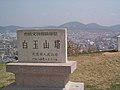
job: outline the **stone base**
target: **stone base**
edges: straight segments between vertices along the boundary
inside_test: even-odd
[[[69,74],[73,73],[73,72],[76,68],[76,62],[74,61],[69,61],[65,63],[11,63],[7,64],[6,69],[7,72],[11,72],[15,74],[15,83],[11,84],[7,86],[6,86],[4,90],[84,90],[84,85],[80,83],[77,83],[69,82]]]
[[[66,63],[11,63],[7,64],[6,69],[6,71],[11,72],[15,74],[15,82],[18,87],[36,87],[34,88],[39,87],[48,87],[53,88],[51,87],[58,88],[64,88],[67,83],[68,83],[69,79],[69,74],[71,74],[76,68],[76,62],[74,61],[69,61]]]
[[[70,81],[66,84],[65,88],[52,88],[42,87],[36,88],[38,87],[19,87],[15,85],[17,84],[13,83],[3,89],[6,90],[84,90],[84,84],[83,83],[79,83],[71,82]]]

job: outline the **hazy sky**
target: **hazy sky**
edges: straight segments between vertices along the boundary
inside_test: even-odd
[[[14,25],[23,26],[43,26],[56,25],[60,25],[66,22],[73,21],[78,21],[85,24],[90,23],[96,23],[102,25],[111,25],[120,24],[120,0],[0,0],[0,26]]]

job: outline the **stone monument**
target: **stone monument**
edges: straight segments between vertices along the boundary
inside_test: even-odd
[[[76,62],[74,61],[67,61],[67,33],[66,29],[61,29],[57,28],[59,29],[41,29],[23,30],[18,30],[17,32],[17,36],[18,54],[18,62],[16,63],[11,63],[7,64],[6,69],[7,72],[11,72],[15,74],[15,82],[5,87],[4,90],[84,90],[84,84],[82,83],[69,82],[69,74],[73,73],[73,72],[76,68]]]
[[[117,37],[117,51],[120,51],[120,35],[118,36]]]

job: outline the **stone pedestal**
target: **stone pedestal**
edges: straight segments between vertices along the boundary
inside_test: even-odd
[[[12,84],[4,88],[6,89],[3,90],[84,90],[84,85],[80,83],[75,83],[69,82],[69,74],[73,72],[76,68],[76,62],[74,61],[69,61],[66,63],[11,63],[7,64],[6,69],[7,72],[11,72],[15,74],[15,83]]]

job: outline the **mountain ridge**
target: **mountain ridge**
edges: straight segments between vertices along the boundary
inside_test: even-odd
[[[120,33],[120,24],[115,25],[111,26],[104,26],[94,23],[84,24],[80,22],[74,21],[70,21],[72,22],[69,22],[62,24],[58,26],[52,26],[38,27],[24,27],[12,25],[8,26],[0,26],[0,33],[7,32],[16,32],[17,29],[34,28],[67,28],[69,30],[75,30],[79,31],[79,30],[94,31],[98,31],[96,32],[101,31],[107,31],[105,30],[114,31],[119,31]]]

